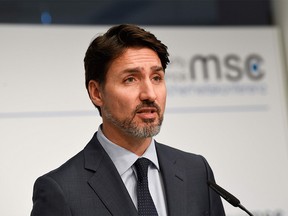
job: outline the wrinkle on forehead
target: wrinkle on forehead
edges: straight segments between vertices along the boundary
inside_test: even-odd
[[[128,48],[125,52],[113,61],[110,67],[116,68],[118,67],[122,67],[122,72],[130,72],[130,73],[142,71],[145,69],[148,69],[154,72],[158,72],[162,71],[164,72],[161,62],[156,52],[148,48]]]

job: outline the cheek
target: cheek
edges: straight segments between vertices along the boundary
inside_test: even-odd
[[[166,96],[165,99],[162,101],[160,107],[161,105],[161,112],[164,113],[166,108]]]
[[[163,87],[160,92],[162,93],[158,95],[160,106],[162,106],[163,110],[165,108],[167,96],[166,87]]]
[[[110,111],[111,112],[121,116],[122,115],[126,115],[130,113],[134,110],[136,105],[134,103],[133,105],[133,100],[130,94],[126,92],[125,94],[120,94],[118,91],[117,95],[113,94],[109,95],[110,96],[105,97],[105,102],[104,106],[108,107]]]

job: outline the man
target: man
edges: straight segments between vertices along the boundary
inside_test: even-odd
[[[159,131],[163,120],[166,98],[165,71],[166,67],[169,62],[167,47],[152,34],[134,25],[119,25],[111,28],[104,34],[93,40],[88,49],[84,60],[85,64],[86,86],[91,100],[98,109],[103,121],[94,136],[83,150],[57,169],[37,179],[34,186],[32,216],[60,216],[135,215],[166,215],[179,216],[183,215],[204,216],[220,216],[225,215],[220,197],[209,188],[207,184],[208,180],[214,181],[213,173],[205,159],[201,156],[183,152],[156,142],[153,138]],[[148,168],[148,177],[140,171],[146,164]]]

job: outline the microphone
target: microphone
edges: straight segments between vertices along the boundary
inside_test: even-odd
[[[253,214],[247,210],[244,206],[242,206],[239,200],[240,199],[238,199],[227,191],[218,185],[214,182],[208,180],[207,182],[209,186],[210,187],[223,198],[228,202],[235,207],[238,207],[247,213],[248,215],[253,216]]]

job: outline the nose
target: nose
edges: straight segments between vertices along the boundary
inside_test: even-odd
[[[148,80],[144,82],[143,82],[140,88],[140,96],[139,96],[141,101],[149,101],[154,102],[156,100],[157,96],[155,91],[155,87],[151,81],[152,80]]]

